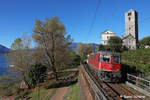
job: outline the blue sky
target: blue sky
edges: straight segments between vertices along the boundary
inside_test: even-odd
[[[52,17],[55,15],[57,15],[61,21],[62,21],[66,28],[66,32],[71,35],[74,41],[74,42],[95,43],[100,43],[100,33],[106,30],[107,29],[109,29],[114,32],[118,36],[124,35],[125,34],[124,29],[125,29],[124,14],[126,12],[130,9],[134,9],[137,10],[139,19],[139,39],[140,39],[146,36],[150,35],[150,28],[149,30],[150,23],[150,19],[143,22],[140,22],[145,18],[150,17],[150,6],[149,8],[150,1],[148,0],[101,0],[101,2],[100,7],[98,11],[96,20],[91,32],[88,34],[89,29],[92,22],[98,1],[99,0],[0,0],[0,35],[1,33],[0,40],[0,44],[1,44],[7,47],[10,47],[13,42],[16,38],[21,37],[24,33],[28,33],[28,35],[32,35],[32,30],[34,26],[33,24],[36,18],[37,19],[44,20],[44,18],[48,17]]]

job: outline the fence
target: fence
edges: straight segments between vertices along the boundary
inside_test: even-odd
[[[148,96],[150,96],[150,81],[144,79],[139,77],[133,76],[135,75],[127,74],[127,80],[129,85],[130,83],[130,86],[142,93],[143,93]]]

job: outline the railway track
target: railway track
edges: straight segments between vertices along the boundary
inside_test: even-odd
[[[141,99],[136,97],[136,95],[129,90],[125,88],[125,87],[120,84],[114,83],[116,84],[110,83],[104,83],[108,85],[106,86],[110,86],[108,87],[113,88],[111,89],[118,92],[118,96],[119,94],[121,98],[125,100],[127,99],[128,100],[141,100]]]
[[[106,98],[102,99],[95,99],[98,100],[105,100],[103,99],[108,100],[142,100],[138,98],[136,98],[136,97],[133,93],[124,87],[120,84],[116,83],[107,83],[102,81],[95,75],[93,71],[92,72],[88,65],[84,65],[83,68],[84,66],[84,70],[87,71],[83,73],[86,74],[90,75],[89,76],[94,82],[93,84],[97,85],[98,90],[100,90],[101,94],[104,94],[102,95]],[[93,97],[95,97],[94,92],[95,94],[95,92],[92,91],[92,95],[94,95]],[[86,76],[85,74],[84,76]]]

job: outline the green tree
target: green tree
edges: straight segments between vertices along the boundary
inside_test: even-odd
[[[109,39],[107,45],[107,49],[111,50],[109,51],[121,52],[122,48],[122,41],[120,37],[114,36],[113,37],[109,37],[111,38]]]
[[[80,60],[81,60],[80,56],[75,54],[73,58],[72,65],[75,66],[79,66],[80,64]]]
[[[139,48],[145,48],[145,46],[150,46],[150,36],[146,36],[148,37],[145,37],[139,41]]]
[[[101,51],[105,51],[106,47],[104,45],[100,44],[99,47],[99,49],[97,50]]]
[[[57,69],[60,69],[57,67],[65,66],[66,63],[63,62],[66,62],[70,59],[66,59],[68,55],[67,55],[68,53],[67,52],[68,46],[72,41],[69,35],[67,36],[66,37],[65,27],[62,22],[58,19],[59,18],[55,16],[52,18],[46,18],[44,22],[40,21],[41,20],[36,20],[35,23],[33,31],[33,35],[32,36],[35,41],[38,45],[38,47],[45,51],[44,52],[44,53],[46,57],[46,61],[47,65],[48,66],[50,70],[52,70],[56,79],[57,80],[58,80]]]
[[[68,64],[72,67],[78,67],[76,66],[80,65],[80,56],[75,53],[76,52],[72,50],[68,50],[68,51],[70,54],[69,53],[70,57],[70,62],[69,60],[70,64]]]

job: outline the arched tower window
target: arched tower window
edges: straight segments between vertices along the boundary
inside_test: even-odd
[[[129,18],[129,22],[131,20],[130,16]]]
[[[131,16],[131,12],[130,13],[129,11],[128,16]]]

